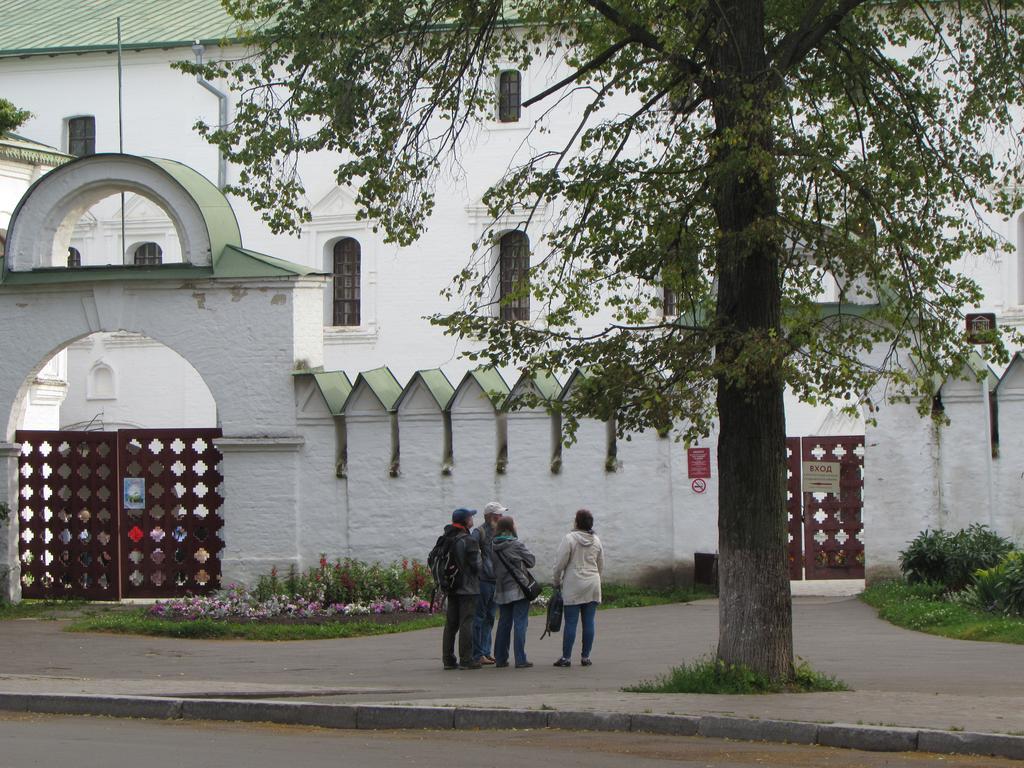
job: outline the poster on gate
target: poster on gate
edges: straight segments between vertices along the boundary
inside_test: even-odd
[[[124,509],[139,510],[145,509],[145,478],[124,478],[123,501],[123,505]]]

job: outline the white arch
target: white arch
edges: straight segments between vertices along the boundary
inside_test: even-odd
[[[7,245],[7,268],[12,271],[27,271],[38,268],[64,265],[74,226],[90,208],[104,198],[122,192],[134,192],[148,198],[161,207],[172,221],[180,242],[183,261],[196,266],[212,265],[211,239],[207,219],[199,203],[181,183],[154,161],[126,155],[94,155],[58,168],[45,175],[23,197],[11,220]]]

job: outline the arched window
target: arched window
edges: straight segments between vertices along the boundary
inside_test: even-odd
[[[517,320],[528,321],[530,316],[529,275],[530,257],[529,240],[525,233],[515,231],[507,233],[501,237],[499,247],[499,270],[500,290],[499,295],[500,317],[504,320]]]
[[[158,244],[153,242],[146,242],[137,246],[133,252],[133,265],[158,265],[162,263],[162,250]]]
[[[81,267],[81,254],[79,250],[73,247],[68,247],[67,268],[76,268]]]
[[[333,326],[360,326],[360,294],[361,252],[359,242],[352,238],[345,238],[334,244],[333,252]]]
[[[507,70],[501,72],[499,76],[499,86],[498,121],[503,122],[518,122],[521,114],[521,73],[517,70]]]

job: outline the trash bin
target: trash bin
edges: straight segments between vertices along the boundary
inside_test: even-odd
[[[718,555],[715,553],[698,553],[694,554],[694,581],[695,585],[700,585],[709,586],[717,592],[718,586]]]

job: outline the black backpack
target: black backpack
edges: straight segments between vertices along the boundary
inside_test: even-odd
[[[456,537],[443,533],[438,539],[428,556],[427,563],[433,577],[437,589],[445,594],[454,590],[457,586],[460,570],[455,551],[455,545]]]

